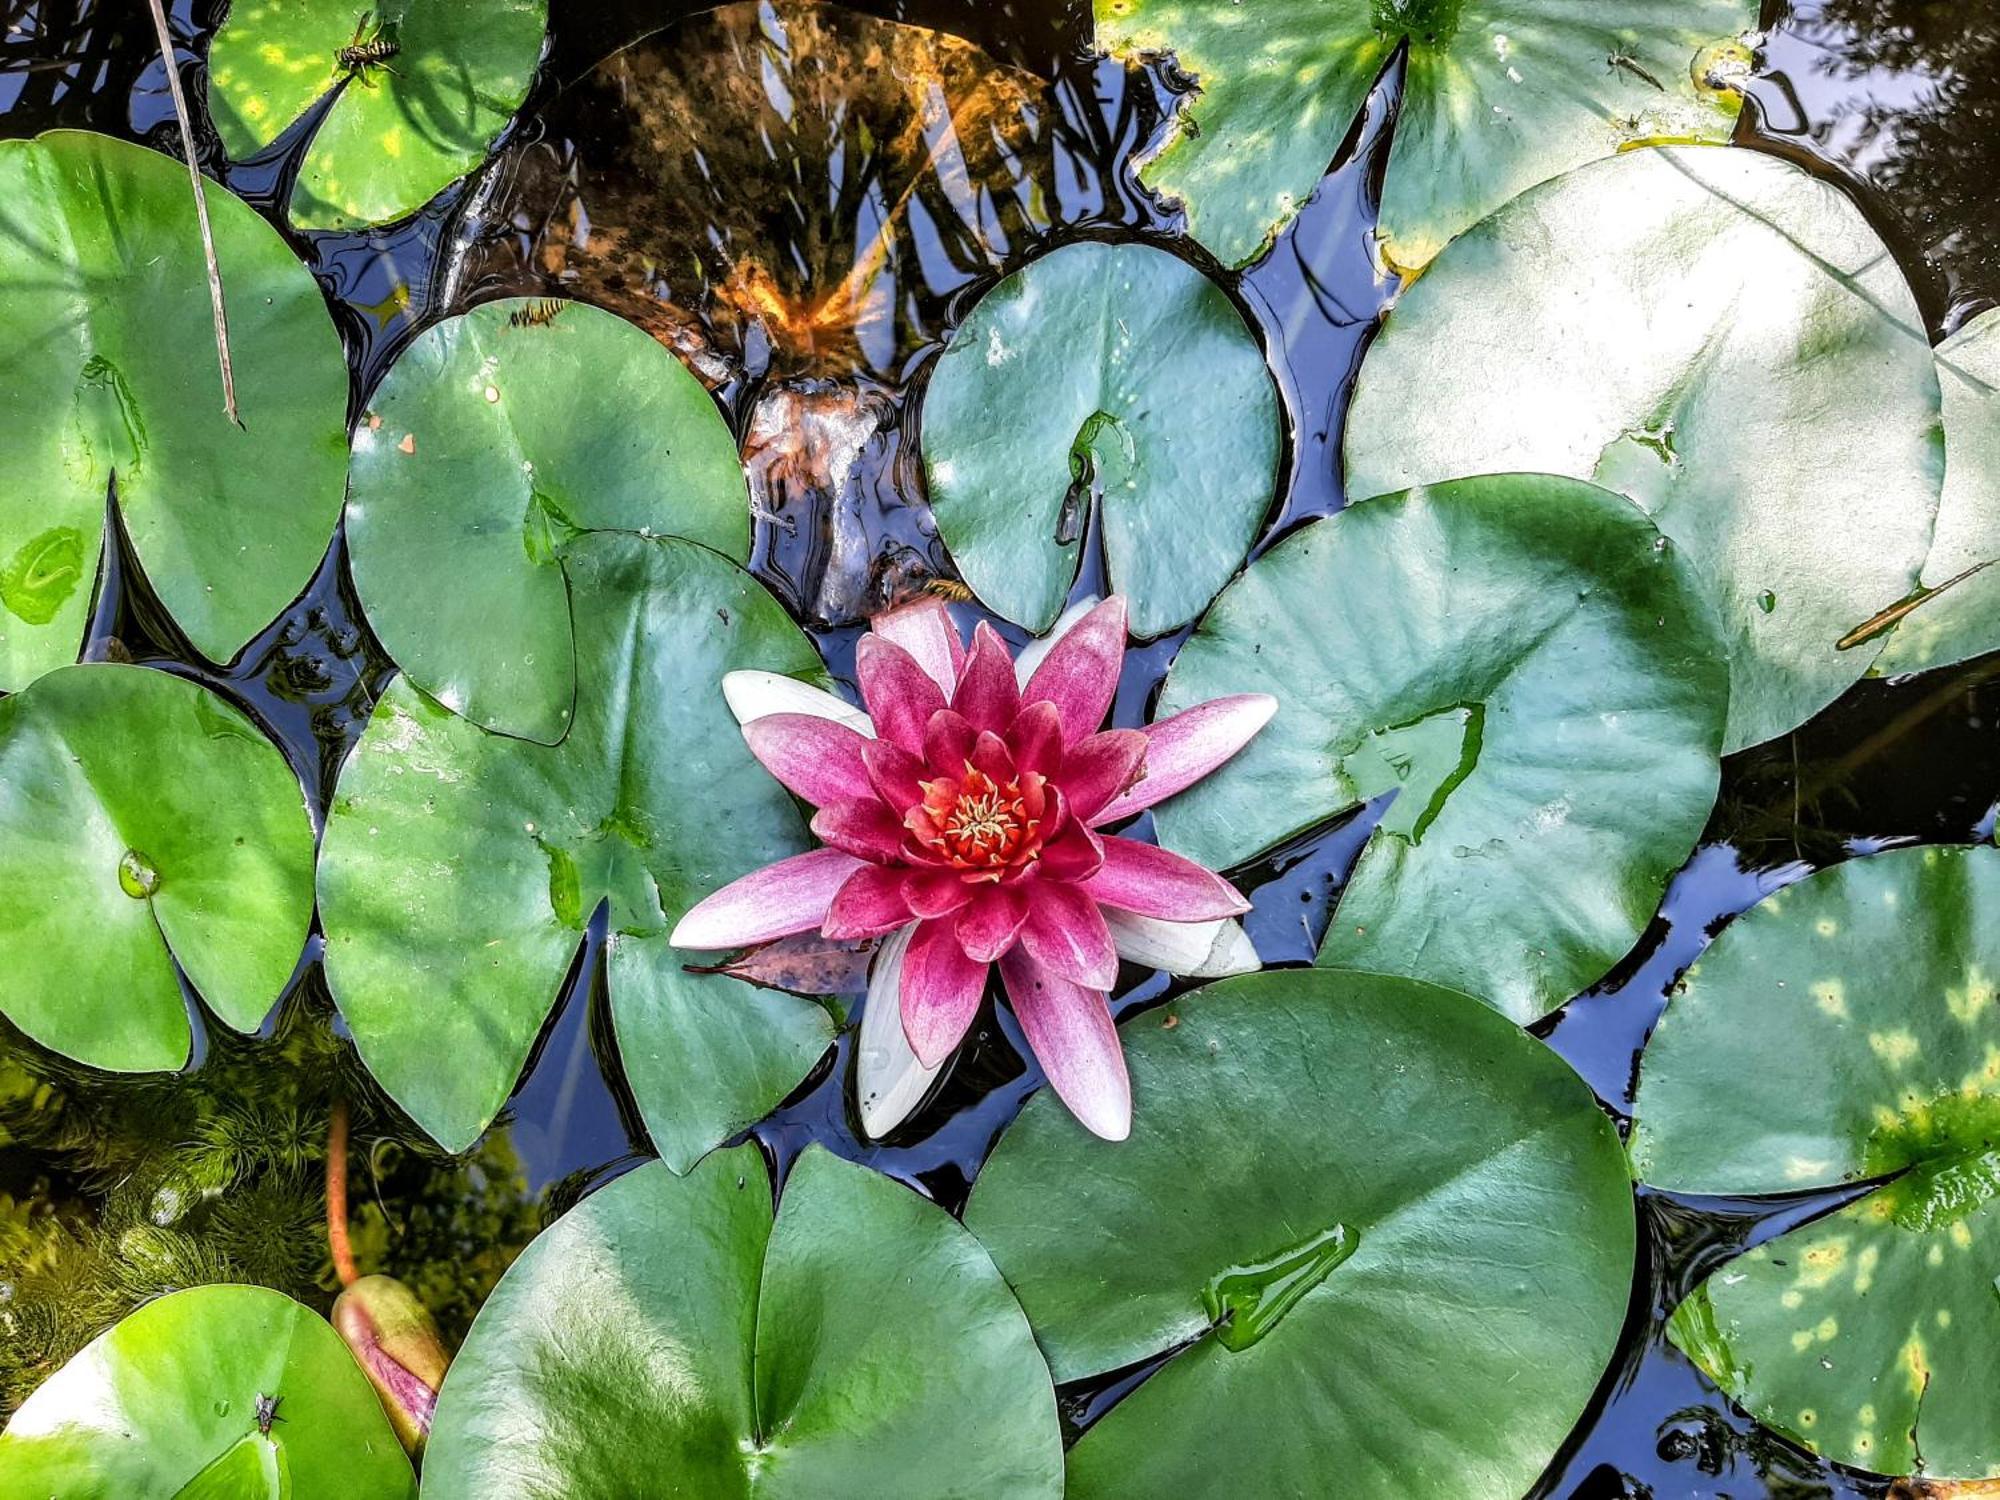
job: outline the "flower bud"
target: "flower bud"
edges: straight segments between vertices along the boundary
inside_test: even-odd
[[[413,1459],[420,1456],[429,1432],[438,1391],[449,1362],[433,1317],[410,1289],[392,1277],[377,1274],[361,1277],[340,1293],[330,1319],[374,1387],[400,1440]]]

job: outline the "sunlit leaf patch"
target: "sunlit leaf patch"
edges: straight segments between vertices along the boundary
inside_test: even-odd
[[[1076,1381],[1178,1351],[1087,1431],[1068,1457],[1071,1500],[1106,1496],[1318,1494],[1332,1474],[1354,1493],[1461,1500],[1515,1500],[1533,1483],[1588,1400],[1617,1340],[1629,1297],[1634,1255],[1634,1209],[1614,1129],[1581,1082],[1548,1049],[1469,997],[1410,980],[1333,971],[1294,971],[1225,981],[1120,1028],[1142,1129],[1116,1148],[1094,1139],[1046,1093],[1032,1099],[981,1172],[965,1217],[1021,1299],[1058,1382]]]
[[[1979,1477],[2000,1471],[2000,1402],[1990,1377],[2000,1326],[2000,1031],[2000,849],[1909,848],[1847,861],[1775,894],[1730,926],[1686,977],[1644,1055],[1630,1154],[1643,1180],[1674,1191],[1747,1196],[1874,1181],[1859,1199],[1718,1267],[1673,1314],[1671,1336],[1735,1400],[1760,1420],[1834,1460],[1879,1473]],[[1742,1068],[1754,1059],[1756,1087],[1745,1087]]]
[[[1235,761],[1155,812],[1162,843],[1211,867],[1235,866],[1348,808],[1396,793],[1338,901],[1319,961],[1409,975],[1476,994],[1522,1022],[1545,1013],[1594,981],[1631,948],[1702,829],[1714,801],[1727,690],[1711,616],[1690,566],[1629,501],[1574,479],[1506,474],[1450,483],[1366,502],[1298,531],[1253,563],[1213,606],[1172,667],[1157,710],[1161,717],[1224,692],[1267,691],[1280,701],[1275,719]]]
[[[926,1500],[999,1496],[1054,1500],[1063,1493],[1061,1449],[1051,1379],[1018,1304],[975,1239],[940,1209],[879,1174],[811,1148],[792,1167],[774,1216],[764,1162],[754,1145],[715,1153],[684,1179],[649,1164],[599,1191],[532,1244],[484,1307],[444,1386],[425,1466],[426,1493],[448,1500],[537,1492],[604,1500],[661,1492],[832,1500]]]
[[[41,1044],[94,1067],[127,1072],[176,1069],[187,1063],[192,1035],[180,975],[217,1015],[237,1030],[253,1030],[271,1009],[301,956],[312,912],[313,835],[300,784],[280,752],[244,714],[198,684],[149,668],[96,663],[58,669],[0,705],[0,1011]]]
[[[120,516],[148,583],[195,648],[214,661],[227,661],[306,584],[326,548],[340,507],[348,379],[340,343],[317,283],[280,237],[242,201],[211,185],[207,195],[220,271],[230,295],[231,345],[242,426],[225,417],[204,257],[185,166],[163,155],[102,136],[59,131],[0,143],[0,404],[0,690],[18,690],[40,673],[77,659],[98,573],[108,499],[114,480]]]
[[[373,1391],[345,1345],[323,1318],[279,1293],[254,1286],[214,1285],[177,1292],[150,1303],[92,1342],[25,1401],[0,1437],[0,1500],[47,1500],[50,1496],[156,1497],[179,1500],[415,1500],[416,1479]]]
[[[1880,645],[1838,649],[1850,627],[1913,588],[1929,542],[1943,470],[1938,381],[1919,309],[1889,249],[1846,195],[1782,159],[1741,149],[1638,150],[1534,188],[1467,233],[1395,304],[1362,367],[1345,438],[1346,486],[1358,498],[1470,474],[1530,469],[1589,478],[1636,499],[1704,576],[1723,628],[1733,681],[1727,748],[1740,750],[1797,726],[1861,676]]]

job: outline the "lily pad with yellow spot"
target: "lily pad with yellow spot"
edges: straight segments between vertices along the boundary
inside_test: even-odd
[[[1751,1415],[1839,1462],[1880,1473],[1972,1478],[2000,1472],[2000,1395],[1991,1378],[1992,1352],[2000,1343],[2000,853],[2000,849],[1951,847],[1902,850],[1851,860],[1774,895],[1728,928],[1689,974],[1644,1055],[1631,1150],[1635,1171],[1649,1184],[1684,1192],[1756,1196],[1874,1181],[1874,1191],[1723,1266],[1679,1307],[1671,1336]],[[1745,1060],[1754,1060],[1756,1087],[1743,1087]]]
[[[209,111],[229,155],[240,161],[268,145],[331,90],[341,91],[310,143],[290,205],[291,219],[301,226],[340,229],[401,218],[481,161],[524,97],[541,56],[547,15],[545,0],[304,0],[237,0],[209,50]]]

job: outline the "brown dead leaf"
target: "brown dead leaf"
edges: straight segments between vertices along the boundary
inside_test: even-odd
[[[810,997],[833,995],[852,996],[866,994],[869,968],[877,945],[876,939],[836,943],[813,932],[781,939],[756,947],[729,963],[710,967],[693,967],[692,972],[724,974],[757,985]]]

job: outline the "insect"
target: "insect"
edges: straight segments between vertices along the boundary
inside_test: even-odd
[[[1663,84],[1634,58],[1621,51],[1607,55],[1607,70],[1622,68],[1636,76],[1662,93],[1666,92]]]
[[[932,578],[925,581],[922,587],[925,594],[950,602],[971,602],[975,596],[970,588],[956,579]]]
[[[269,1437],[273,1423],[285,1420],[278,1413],[278,1408],[283,1398],[281,1395],[266,1395],[261,1393],[256,1397],[254,1413],[260,1435]]]
[[[529,304],[526,308],[518,309],[508,317],[509,326],[519,328],[545,326],[553,322],[563,311],[568,304],[562,299],[540,299]]]
[[[359,77],[365,86],[374,87],[366,70],[379,66],[392,73],[398,71],[389,66],[389,60],[400,53],[400,42],[387,33],[393,23],[377,27],[373,35],[364,40],[373,12],[364,10],[358,18],[354,34],[349,44],[336,52],[336,64],[348,74]]]

